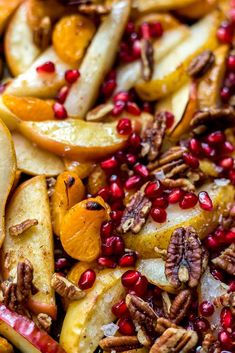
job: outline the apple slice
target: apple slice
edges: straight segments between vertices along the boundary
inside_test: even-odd
[[[177,205],[170,205],[167,209],[167,218],[166,222],[161,224],[154,222],[150,216],[145,225],[138,234],[128,233],[124,236],[126,247],[134,250],[140,253],[143,258],[153,258],[157,256],[153,248],[157,247],[161,249],[165,249],[168,247],[169,241],[173,231],[177,228],[191,226],[195,228],[201,239],[203,238],[218,225],[220,217],[226,211],[228,203],[233,202],[235,191],[233,185],[220,186],[213,183],[205,185],[196,192],[207,191],[212,200],[214,208],[213,211],[208,212],[201,209],[198,205],[192,209],[184,210]]]
[[[60,343],[67,353],[93,353],[98,346],[100,339],[104,336],[104,332],[102,330],[102,326],[111,323],[115,318],[111,310],[112,306],[122,298],[125,294],[125,290],[121,283],[120,278],[127,269],[116,269],[114,270],[102,270],[97,275],[95,284],[83,299],[70,303],[63,323],[60,339]]]
[[[61,159],[55,155],[38,147],[30,141],[20,134],[16,132],[12,132],[12,136],[16,153],[17,161],[17,166],[20,170],[29,175],[36,175],[55,176],[63,172],[65,168],[63,163]]]
[[[52,47],[50,47],[42,53],[27,70],[13,80],[9,85],[5,91],[5,93],[14,95],[19,96],[34,96],[40,98],[54,98],[59,88],[65,84],[65,80],[64,75],[65,71],[72,68],[71,66],[63,62],[57,55]],[[35,69],[43,64],[49,61],[54,62],[56,70],[55,73],[38,73]]]
[[[49,204],[46,181],[44,176],[37,176],[27,181],[19,186],[14,193],[6,212],[6,236],[2,248],[2,272],[4,279],[15,278],[18,262],[24,259],[28,259],[32,263],[34,270],[34,283],[39,290],[37,294],[31,297],[28,302],[29,309],[37,314],[43,312],[55,318],[56,314],[56,307],[55,303],[54,292],[51,286],[51,279],[54,269],[53,237],[52,232]],[[30,219],[36,219],[39,224],[30,228],[18,236],[10,234],[10,228],[23,222]]]
[[[115,152],[124,146],[127,138],[117,133],[116,128],[117,122],[109,123],[96,123],[73,119],[61,121],[50,121],[38,122],[20,121],[19,128],[22,134],[40,147],[64,157],[71,159],[83,161],[94,160],[102,158]]]
[[[121,0],[117,2],[114,2],[110,13],[104,20],[100,26],[93,39],[82,62],[80,69],[81,76],[79,80],[72,85],[65,102],[65,107],[70,117],[77,118],[84,118],[86,114],[95,102],[101,85],[105,76],[112,66],[118,49],[118,46],[125,28],[130,12],[130,0]]]
[[[22,1],[23,0],[13,0],[9,1],[1,0],[0,3],[0,34],[2,34],[8,21],[10,17],[17,7]]]
[[[186,133],[189,128],[191,120],[197,108],[197,88],[195,82],[189,81],[174,93],[165,98],[158,102],[157,107],[157,111],[168,111],[172,112],[175,118],[172,126],[167,132],[171,137],[176,139],[182,136],[182,134]]]
[[[214,11],[198,22],[190,28],[190,35],[179,45],[174,49],[154,67],[154,71],[152,79],[147,82],[142,80],[137,83],[136,86],[137,91],[141,98],[145,100],[156,100],[173,92],[185,83],[187,79],[187,72],[186,70],[191,60],[205,49],[215,49],[218,45],[216,32],[222,17],[221,12],[217,11]]]
[[[200,110],[206,109],[204,108],[218,107],[220,100],[220,91],[224,77],[225,72],[226,68],[226,60],[228,55],[229,49],[228,45],[223,45],[218,48],[214,51],[215,59],[215,63],[212,67],[204,76],[200,81],[198,87],[198,104]]]
[[[12,343],[21,351],[25,353],[66,353],[60,346],[57,342],[52,339],[46,332],[38,328],[35,323],[27,318],[16,313],[11,311],[2,304],[0,304],[0,334],[8,339]]]
[[[176,13],[180,16],[185,19],[194,20],[196,20],[202,17],[203,17],[210,12],[215,9],[218,4],[218,0],[198,0],[194,3],[188,5],[182,8],[178,9]]]
[[[141,272],[142,275],[146,276],[149,282],[157,286],[163,290],[170,293],[176,293],[176,289],[170,284],[165,275],[165,261],[161,258],[155,258],[153,259],[139,260],[137,264],[137,270]]]
[[[132,7],[137,10],[141,13],[146,12],[158,11],[167,10],[172,10],[186,6],[197,2],[198,0],[148,0],[133,0],[133,2]]]
[[[183,40],[188,36],[190,32],[186,26],[181,25],[177,27],[166,31],[161,38],[154,42],[153,46],[154,52],[154,61],[156,64],[172,50]],[[141,62],[142,61],[138,60],[134,62],[122,65],[117,68],[117,76],[116,80],[117,82],[117,86],[114,93],[124,90],[128,90],[134,86],[141,78]]]
[[[1,153],[0,158],[0,169],[1,181],[0,204],[0,248],[5,238],[5,208],[8,197],[14,182],[16,170],[16,161],[14,148],[12,139],[8,129],[7,128],[4,123],[0,119],[0,149]]]
[[[32,64],[38,56],[40,52],[39,48],[34,44],[33,39],[33,35],[28,23],[27,18],[27,4],[25,1],[17,10],[10,22],[7,28],[4,40],[4,47],[6,56],[6,60],[11,72],[15,77],[27,70]]]

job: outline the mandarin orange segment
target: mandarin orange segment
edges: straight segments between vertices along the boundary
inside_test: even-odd
[[[72,161],[68,159],[64,158],[66,159],[63,159],[66,170],[74,172],[82,179],[88,177],[93,170],[95,166],[96,165],[92,162],[86,162]]]
[[[85,188],[81,180],[76,173],[67,171],[62,173],[58,176],[55,186],[55,189],[52,195],[51,201],[53,230],[58,237],[60,233],[60,228],[62,220],[66,212],[73,206],[84,198],[85,194]]]
[[[91,20],[81,15],[70,15],[62,18],[56,25],[54,29],[52,39],[54,47],[59,57],[67,63],[73,64],[77,64],[83,56],[86,49],[95,32],[95,26]]]
[[[95,198],[90,198],[82,201],[74,206],[67,212],[62,221],[60,235],[62,245],[64,249],[71,257],[81,261],[92,262],[99,257],[101,249],[100,228],[102,223],[109,218],[109,210],[103,199],[100,197]]]
[[[22,97],[11,95],[6,94],[2,96],[3,102],[8,109],[15,115],[20,119],[26,121],[40,121],[51,120],[55,119],[53,108],[54,100],[44,100],[34,97]]]

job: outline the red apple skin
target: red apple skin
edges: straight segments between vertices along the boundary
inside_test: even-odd
[[[0,332],[4,337],[4,332],[7,331],[9,340],[10,340],[10,333],[11,329],[15,331],[19,336],[19,341],[21,336],[32,345],[34,349],[38,350],[38,353],[66,353],[59,345],[56,341],[51,338],[46,332],[38,328],[35,323],[27,318],[9,310],[7,307],[0,303]]]

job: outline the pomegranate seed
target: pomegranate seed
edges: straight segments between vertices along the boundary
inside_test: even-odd
[[[125,102],[121,101],[117,101],[115,104],[115,105],[112,111],[112,115],[117,116],[121,114],[124,110],[125,108],[125,104],[126,106]]]
[[[114,212],[115,211],[122,210],[124,205],[123,204],[122,200],[120,199],[112,203],[111,208]]]
[[[221,91],[220,89],[220,94],[221,100],[225,103],[227,103],[231,97],[231,92],[229,88],[227,87],[222,87]]]
[[[235,185],[235,170],[230,170],[228,174],[228,176],[232,184]]]
[[[72,84],[77,81],[77,80],[80,76],[80,72],[76,69],[70,69],[72,70],[67,70],[65,73],[65,80],[70,84]]]
[[[210,326],[209,322],[204,318],[202,317],[198,318],[194,321],[194,328],[197,332],[202,333],[203,333],[209,330]]]
[[[114,183],[114,182],[118,184],[120,187],[121,183],[120,179],[116,174],[112,174],[109,178],[109,183]]]
[[[63,258],[58,258],[55,262],[55,271],[57,272],[62,271],[67,268],[70,267],[71,264],[70,263],[68,260],[69,259]]]
[[[107,202],[109,200],[110,196],[110,191],[108,186],[106,186],[102,188],[97,192],[97,195],[103,198],[105,202],[106,201]]]
[[[39,73],[54,73],[55,71],[55,64],[53,62],[49,61],[41,65],[36,68],[36,71]]]
[[[165,210],[160,208],[155,207],[151,209],[150,214],[154,221],[160,223],[164,223],[166,221],[167,215],[166,211]]]
[[[126,156],[123,151],[118,151],[115,156],[118,161],[118,162],[122,164],[122,163],[126,163]]]
[[[110,214],[111,219],[117,224],[120,223],[123,213],[123,211],[119,210],[112,210]]]
[[[107,222],[103,222],[101,226],[101,235],[103,238],[107,238],[110,237],[113,230],[113,225],[111,221],[105,221]]]
[[[222,147],[222,153],[224,154],[228,154],[234,152],[234,147],[229,141],[225,141]]]
[[[235,9],[233,9],[235,8],[231,9],[229,14],[232,25],[234,26],[235,22]]]
[[[137,133],[134,132],[129,136],[128,143],[131,147],[137,148],[140,147],[141,143],[141,139],[139,135]]]
[[[116,168],[118,165],[116,158],[114,156],[110,158],[105,160],[100,163],[101,168],[105,170],[106,171],[110,171]]]
[[[235,292],[235,280],[231,281],[229,284],[229,288],[228,292]]]
[[[168,207],[169,202],[166,196],[160,196],[156,198],[155,198],[153,202],[152,201],[152,205],[155,209],[156,206],[156,208],[160,208],[164,209]]]
[[[112,312],[116,317],[120,318],[124,316],[129,314],[129,312],[126,304],[124,300],[121,300],[121,301],[117,303],[112,306]]]
[[[102,245],[102,256],[112,256],[114,253],[114,248],[115,236],[111,236],[106,239],[105,240]]]
[[[163,28],[160,22],[153,22],[151,23],[150,24],[150,34],[152,38],[158,38],[162,36],[163,34]]]
[[[135,40],[133,43],[131,50],[132,57],[132,61],[137,59],[140,58],[141,54],[141,44],[140,40]]]
[[[156,182],[149,182],[146,187],[145,190],[145,195],[149,198],[155,198],[161,195],[163,191],[163,188],[160,181],[158,180],[154,181]]]
[[[232,328],[233,320],[232,314],[230,309],[225,307],[224,307],[221,312],[220,314],[220,318],[221,326],[224,328],[222,329],[228,330],[226,329]]]
[[[173,114],[171,112],[167,112],[165,113],[166,115],[166,127],[167,129],[171,128],[174,123],[175,118]]]
[[[63,120],[67,118],[67,112],[65,108],[61,103],[57,102],[55,104],[54,102],[53,108],[54,114],[56,119],[61,120]]]
[[[230,89],[230,90],[234,90],[233,89],[235,85],[235,73],[233,72],[229,72],[226,77],[224,81],[224,86]]]
[[[194,168],[194,169],[199,167],[199,160],[191,154],[186,152],[183,155],[184,162],[191,167]]]
[[[148,23],[147,22],[143,22],[145,23],[142,23],[140,29],[141,37],[145,39],[150,39],[151,35],[150,37],[150,27]]]
[[[122,188],[117,182],[113,182],[112,184],[111,182],[110,189],[111,195],[113,199],[117,199],[125,197],[124,196],[124,192]]]
[[[223,169],[228,170],[232,169],[234,165],[234,161],[232,157],[228,157],[223,159],[219,162],[219,167],[220,165]]]
[[[203,191],[199,193],[198,198],[200,207],[204,210],[208,211],[212,211],[213,209],[213,204],[211,199],[207,192]]]
[[[214,237],[218,242],[219,243],[224,243],[225,239],[225,233],[223,229],[219,228],[214,232]]]
[[[207,248],[207,249],[212,251],[217,249],[219,246],[219,241],[214,237],[211,235],[209,235],[205,240],[205,245]]]
[[[101,90],[101,93],[106,97],[110,97],[114,91],[117,85],[116,81],[115,79],[111,79],[103,83]]]
[[[125,185],[126,190],[130,190],[135,188],[138,187],[141,181],[141,177],[138,175],[134,175],[130,177],[126,180]]]
[[[225,141],[225,136],[223,132],[219,131],[214,131],[216,132],[213,132],[207,136],[207,142],[210,144],[219,144]]]
[[[122,335],[129,336],[131,336],[135,334],[135,328],[133,323],[130,319],[126,318],[122,318],[118,321],[119,331]]]
[[[228,70],[233,71],[235,71],[235,55],[230,54],[227,60],[227,66]]]
[[[205,317],[211,316],[214,312],[214,307],[212,303],[208,301],[204,301],[200,304],[199,308],[201,315]]]
[[[81,274],[78,284],[79,288],[83,290],[84,290],[88,289],[92,287],[94,283],[96,278],[96,274],[94,270],[90,269],[87,270]]]
[[[136,163],[137,159],[138,159],[136,155],[131,154],[127,154],[126,157],[127,161],[129,165],[134,165]]]
[[[132,102],[127,102],[126,111],[131,114],[137,116],[139,116],[141,114],[141,110],[140,109],[137,105],[136,103]]]
[[[136,284],[140,277],[140,273],[138,271],[132,270],[128,270],[122,275],[121,280],[124,287],[129,288],[133,287]]]
[[[220,42],[230,44],[232,43],[233,35],[233,31],[232,27],[230,23],[226,21],[224,21],[220,26],[217,31],[217,37]]]
[[[217,269],[213,268],[212,270],[211,268],[211,273],[213,277],[217,280],[219,280],[223,282],[224,280],[224,276],[222,272]]]
[[[111,79],[116,80],[116,75],[117,77],[116,72],[113,68],[107,75],[106,78],[108,80],[113,80]]]
[[[135,266],[135,265],[137,258],[136,254],[134,252],[132,253],[127,253],[122,256],[119,260],[119,266],[122,267],[128,267]]]
[[[130,22],[127,23],[125,31],[125,34],[130,34],[135,31],[135,24],[134,23],[130,21]]]
[[[109,258],[105,257],[100,257],[100,259],[99,257],[97,261],[98,263],[98,264],[104,267],[111,268],[115,268],[117,265],[115,261]]]
[[[202,143],[201,145],[202,151],[205,155],[205,156],[211,158],[209,157],[214,157],[216,154],[216,150],[211,146],[206,143]]]
[[[168,196],[168,201],[170,204],[174,204],[177,203],[182,200],[182,199],[184,195],[184,191],[179,188],[175,188],[177,189],[173,189]]]
[[[189,143],[189,148],[192,153],[197,156],[200,154],[201,150],[201,143],[196,139],[194,138],[190,140]]]
[[[222,347],[226,349],[232,349],[233,343],[231,336],[228,332],[224,331],[222,331],[218,334],[218,338],[220,342]]]
[[[137,296],[142,297],[146,294],[148,285],[148,281],[146,277],[144,276],[140,276],[140,278],[138,279],[136,283],[131,289]]]
[[[197,204],[198,200],[198,198],[194,193],[188,192],[189,193],[185,193],[185,194],[180,202],[179,201],[179,206],[183,209],[188,209],[193,207]]]
[[[120,135],[129,135],[132,131],[132,127],[130,119],[126,118],[124,118],[119,120],[117,126],[117,130]]]
[[[63,104],[65,101],[67,97],[69,91],[69,87],[67,86],[63,86],[59,91],[57,94],[56,98],[59,103]]]
[[[149,174],[149,172],[146,166],[142,164],[138,163],[134,166],[134,171],[142,177],[145,178],[147,178]]]
[[[123,240],[120,236],[116,236],[115,239],[113,246],[114,244],[114,253],[115,255],[119,255],[123,254],[123,253],[125,249],[125,245]]]
[[[129,99],[129,93],[126,91],[121,91],[117,93],[116,93],[114,97],[113,98],[113,102],[116,103],[117,101],[121,101],[127,103]]]
[[[225,242],[229,244],[230,244],[235,242],[235,232],[231,231],[230,231],[226,233],[225,238]]]

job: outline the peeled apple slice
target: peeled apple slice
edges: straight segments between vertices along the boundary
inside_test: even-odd
[[[210,212],[202,210],[198,204],[196,207],[186,210],[181,209],[178,205],[171,205],[166,209],[167,213],[167,218],[166,222],[161,224],[154,222],[150,216],[145,225],[138,234],[128,233],[124,236],[126,247],[134,250],[140,253],[143,258],[153,258],[157,256],[153,248],[157,247],[163,249],[167,248],[173,231],[179,227],[184,227],[193,226],[198,233],[201,239],[202,239],[217,226],[221,216],[226,209],[228,204],[233,201],[235,193],[234,187],[232,185],[218,186],[212,183],[204,186],[196,192],[207,191],[211,198],[213,203],[214,209]]]
[[[140,13],[144,12],[168,10],[171,10],[187,6],[196,2],[198,1],[196,0],[134,0],[132,5],[134,9],[137,9]]]
[[[214,11],[191,27],[190,31],[190,35],[155,66],[153,76],[151,80],[147,82],[143,81],[139,81],[136,85],[137,92],[143,100],[155,100],[167,95],[178,89],[182,85],[184,84],[187,78],[187,74],[186,70],[193,57],[194,57],[206,49],[215,49],[218,45],[216,33],[218,27],[221,20],[221,13],[218,11]]]

